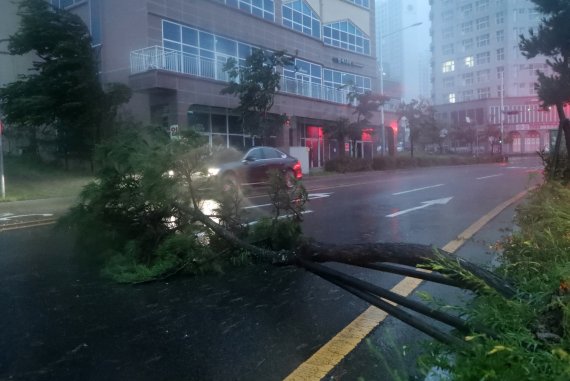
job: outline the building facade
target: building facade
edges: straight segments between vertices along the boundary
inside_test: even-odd
[[[377,50],[378,58],[382,53],[382,62],[380,63],[383,68],[386,92],[393,91],[397,97],[408,101],[412,99],[427,98],[431,97],[430,84],[430,65],[424,63],[429,54],[430,39],[429,34],[429,0],[376,0]]]
[[[520,34],[528,34],[529,28],[536,28],[540,21],[540,15],[536,10],[533,3],[527,0],[431,0],[432,42],[433,91],[432,98],[438,112],[438,118],[452,125],[472,128],[478,131],[492,127],[502,132],[502,149],[505,154],[526,154],[549,148],[553,133],[558,125],[558,117],[555,110],[541,110],[535,89],[536,69],[549,73],[545,58],[539,57],[529,60],[522,55],[519,49]]]
[[[375,13],[374,1],[368,0],[70,0],[52,0],[53,4],[79,14],[91,28],[100,59],[101,78],[103,82],[125,82],[135,91],[128,108],[136,117],[145,121],[166,126],[176,125],[180,129],[194,129],[207,136],[210,143],[245,149],[260,142],[244,132],[238,116],[233,110],[239,105],[236,97],[219,93],[227,85],[228,77],[222,68],[230,57],[241,63],[256,48],[272,51],[284,50],[295,57],[295,65],[281,70],[282,80],[271,113],[286,114],[288,119],[281,132],[271,143],[286,150],[292,146],[306,146],[310,154],[310,167],[320,167],[327,160],[336,156],[342,147],[324,136],[322,127],[343,117],[355,120],[354,110],[348,103],[348,85],[353,85],[360,91],[379,91],[376,62]],[[377,134],[363,132],[362,139],[347,149],[357,156],[371,157],[375,150]],[[372,120],[380,123],[377,114]]]

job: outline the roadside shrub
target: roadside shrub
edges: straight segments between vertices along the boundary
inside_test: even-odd
[[[381,170],[400,169],[420,167],[455,165],[462,165],[495,162],[499,162],[503,159],[500,156],[484,155],[477,157],[468,156],[450,155],[441,156],[435,155],[422,155],[413,157],[407,156],[377,156],[373,158],[371,166],[373,170]]]
[[[345,156],[344,157],[340,157],[330,160],[325,163],[325,170],[331,172],[337,172],[341,173],[350,172],[355,172],[371,170],[372,166],[370,160],[360,158],[356,158]]]
[[[538,153],[543,163],[544,167],[544,174],[547,179],[561,182],[567,185],[570,181],[570,172],[568,169],[568,161],[569,159],[567,153],[561,153],[557,159],[553,156],[543,150]]]
[[[494,293],[488,293],[476,297],[462,309],[462,315],[473,323],[491,328],[496,334],[495,338],[483,335],[466,336],[469,346],[461,350],[440,346],[440,350],[429,354],[422,359],[426,371],[435,365],[449,372],[454,380],[482,379],[507,381],[530,380],[570,380],[570,189],[560,183],[548,182],[533,192],[525,203],[517,208],[516,221],[520,229],[500,242],[498,248],[502,250],[500,266],[496,271],[510,281],[519,292],[513,299],[506,299]]]

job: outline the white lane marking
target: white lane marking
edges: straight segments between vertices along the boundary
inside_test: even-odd
[[[332,193],[315,193],[311,194],[308,194],[308,199],[310,200],[314,199],[325,198],[330,197]]]
[[[15,215],[8,213],[8,216],[4,216],[4,214],[2,218],[0,218],[0,221],[9,221],[12,219],[26,217],[38,216],[45,217],[51,217],[54,215],[52,214],[31,214],[19,215]]]
[[[12,213],[1,213],[0,216],[0,218],[3,218],[11,216],[15,215]]]
[[[312,200],[321,198],[325,198],[330,197],[331,193],[315,193],[311,194],[308,194],[308,200]],[[264,207],[271,206],[274,204],[268,203],[264,204],[252,205],[251,206],[243,207],[243,209],[248,209],[259,208]]]
[[[503,176],[503,174],[494,174],[496,175],[492,175],[476,178],[476,180],[480,180],[485,179],[496,177]]]
[[[412,189],[410,190],[394,193],[391,195],[399,195],[414,192],[423,190],[428,189],[444,186],[444,184],[438,184],[436,185],[429,186],[418,188]]]
[[[386,215],[386,217],[391,218],[411,212],[417,210],[425,208],[434,205],[439,204],[441,205],[446,204],[454,197],[446,197],[448,198],[443,198],[434,200],[426,201],[421,203],[422,205],[408,209],[397,212],[392,214]]]

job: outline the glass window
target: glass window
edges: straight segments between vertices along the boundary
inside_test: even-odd
[[[199,46],[203,49],[214,51],[214,35],[212,34],[200,31],[199,36]]]
[[[489,6],[489,0],[477,0],[475,4],[477,11],[485,11]]]
[[[284,2],[282,7],[283,17],[283,25],[287,27],[320,39],[321,24],[318,16],[304,0],[298,0],[290,2]]]
[[[237,54],[237,42],[235,41],[220,37],[216,37],[216,51],[225,54],[235,57]]]
[[[488,87],[484,88],[481,88],[477,89],[478,95],[478,99],[482,99],[489,98],[490,96],[490,88]]]
[[[240,117],[231,115],[233,116],[228,116],[228,125],[229,133],[232,134],[243,134],[243,130],[241,121]]]
[[[488,52],[484,52],[482,53],[478,53],[476,56],[476,64],[480,65],[481,64],[489,63],[490,61],[490,53]]]
[[[464,17],[468,17],[471,15],[472,11],[472,4],[466,4],[461,7],[461,12],[462,12]]]
[[[180,42],[181,41],[180,30],[180,25],[176,24],[166,21],[163,20],[163,38],[168,40]]]
[[[169,41],[164,41],[164,48],[180,51],[181,49],[181,44]]]
[[[496,24],[498,24],[499,25],[504,23],[504,12],[499,12],[497,13],[496,14]]]
[[[212,128],[212,132],[217,133],[226,133],[227,131],[226,119],[226,115],[220,115],[212,114],[211,117]]]
[[[471,21],[467,21],[469,22],[463,22],[461,25],[461,32],[463,33],[467,33],[472,32],[473,28],[473,22]]]
[[[496,41],[499,43],[504,41],[504,30],[500,30],[496,31]]]
[[[473,67],[474,65],[474,57],[472,56],[467,56],[469,57],[465,57],[464,62],[466,67]]]
[[[182,42],[185,44],[195,46],[199,46],[198,41],[198,31],[194,29],[183,27],[182,30]]]
[[[102,40],[101,33],[101,16],[100,0],[90,0],[90,28],[92,39],[92,44],[97,45],[101,44]]]
[[[448,60],[450,61],[445,61],[442,66],[442,71],[443,73],[452,72],[455,70],[454,60]]]
[[[479,83],[483,83],[489,81],[490,75],[490,70],[488,69],[484,70],[482,70],[477,72],[477,82]]]
[[[52,0],[51,3],[53,6],[64,9],[65,8],[67,8],[75,4],[77,4],[84,1],[85,0]]]
[[[270,148],[263,148],[263,154],[265,159],[273,159],[280,158],[282,154],[282,153],[274,149]]]
[[[262,148],[253,148],[248,152],[246,157],[249,158],[257,160],[263,159],[264,157],[263,153]]]
[[[275,14],[274,0],[220,0],[227,5],[244,11],[252,14],[253,15],[267,20],[274,21],[274,12]]]
[[[356,85],[357,91],[363,93],[367,91],[371,91],[371,80],[370,78],[342,72],[330,69],[325,68],[323,71],[324,82],[323,83],[325,86],[337,89],[344,87],[349,84]]]
[[[505,55],[504,48],[499,48],[501,49],[497,49],[497,61],[503,61],[505,59]]]
[[[355,4],[366,8],[369,8],[369,0],[348,0]]]
[[[477,47],[483,47],[489,45],[490,39],[489,34],[482,34],[484,35],[477,36],[476,39],[477,43]]]
[[[365,54],[370,56],[370,41],[367,35],[364,33],[350,21],[341,21],[338,22],[327,24],[323,26],[323,32],[325,36],[323,40],[326,45],[339,47],[343,49]],[[352,38],[348,39],[350,35]],[[326,37],[330,35],[332,37]]]
[[[487,15],[486,17],[478,18],[476,21],[477,30],[481,30],[486,29],[489,27],[489,18]]]
[[[203,132],[207,133],[210,132],[209,121],[209,113],[198,112],[188,111],[188,124],[190,128],[198,132]]]

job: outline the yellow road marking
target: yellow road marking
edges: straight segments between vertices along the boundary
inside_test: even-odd
[[[389,315],[375,306],[370,306],[360,315],[323,346],[289,375],[284,381],[316,381],[322,379],[374,329]],[[484,226],[509,206],[522,199],[529,191],[523,191],[506,201],[500,204],[471,225],[454,240],[446,244],[442,249],[451,253],[456,252],[461,246]],[[402,296],[408,296],[423,282],[419,279],[406,277],[390,290]]]

